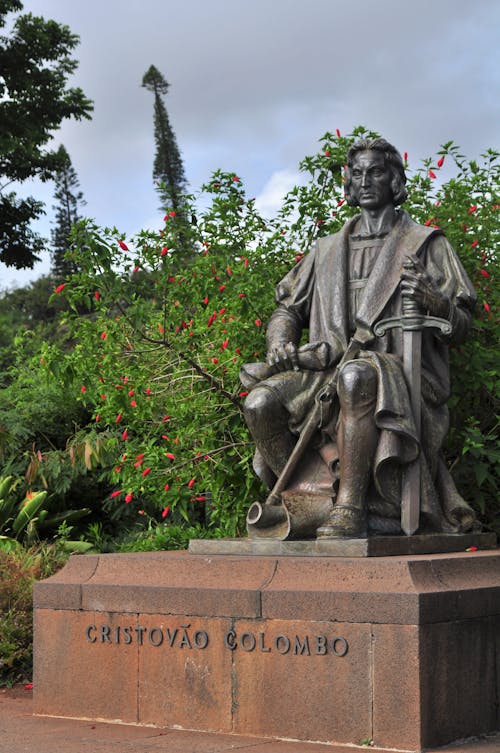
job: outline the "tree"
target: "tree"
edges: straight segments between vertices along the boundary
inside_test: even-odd
[[[55,176],[55,192],[54,196],[58,203],[54,208],[56,213],[56,223],[52,231],[52,272],[57,280],[61,280],[78,270],[74,260],[64,257],[69,247],[71,230],[74,224],[81,218],[79,214],[79,205],[84,204],[83,193],[79,190],[79,180],[68,153],[62,144],[57,152],[63,166]]]
[[[6,193],[5,189],[13,182],[21,182],[36,177],[44,181],[51,179],[63,168],[63,153],[46,148],[48,143],[64,119],[71,118],[90,118],[92,104],[80,88],[67,88],[67,80],[79,64],[70,55],[80,39],[66,26],[27,13],[16,17],[10,34],[0,36],[0,261],[15,268],[32,267],[45,242],[31,227],[31,222],[43,214],[43,204],[32,197],[21,199],[12,191]],[[5,26],[7,13],[22,11],[21,0],[0,0],[0,27]]]
[[[181,208],[181,198],[185,192],[186,184],[182,159],[177,144],[176,138],[169,121],[168,113],[162,97],[167,94],[169,84],[155,66],[151,65],[142,80],[142,85],[154,94],[154,134],[156,146],[156,152],[153,169],[153,179],[158,182],[157,190],[162,202],[162,209],[171,210],[178,213]]]

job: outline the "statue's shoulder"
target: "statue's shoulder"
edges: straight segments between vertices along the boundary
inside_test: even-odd
[[[430,225],[423,225],[414,221],[406,211],[400,209],[402,217],[401,215],[402,230],[404,235],[411,236],[417,240],[420,239],[422,244],[426,242],[430,237],[444,236],[444,231],[440,228]]]

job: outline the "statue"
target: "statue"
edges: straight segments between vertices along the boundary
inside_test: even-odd
[[[383,138],[356,142],[348,152],[345,189],[348,203],[362,210],[336,234],[321,238],[276,287],[277,306],[267,326],[267,363],[246,364],[240,378],[249,391],[244,408],[245,419],[256,445],[254,468],[266,485],[273,489],[265,504],[254,503],[248,512],[247,523],[250,536],[339,538],[362,538],[372,534],[455,533],[477,530],[475,515],[456,490],[440,451],[448,428],[447,400],[450,394],[448,346],[461,341],[469,331],[475,299],[474,289],[443,231],[415,224],[400,206],[406,199],[404,164],[398,151]]]

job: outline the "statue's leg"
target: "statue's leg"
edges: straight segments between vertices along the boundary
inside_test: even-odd
[[[273,391],[264,387],[255,387],[247,397],[244,406],[244,414],[247,425],[257,446],[265,461],[277,477],[280,475],[297,440],[288,428],[289,416],[287,411],[280,403]]]
[[[338,396],[340,404],[340,419],[337,436],[340,464],[340,484],[336,502],[332,512],[325,524],[318,529],[317,535],[321,537],[348,536],[365,536],[367,527],[366,494],[371,475],[373,461],[378,439],[378,432],[374,419],[374,410],[377,393],[377,373],[369,363],[360,360],[349,362],[340,372],[338,382]]]

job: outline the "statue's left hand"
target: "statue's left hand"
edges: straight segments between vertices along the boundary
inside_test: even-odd
[[[427,311],[432,315],[448,319],[450,311],[450,302],[448,298],[443,295],[434,281],[427,272],[419,259],[415,257],[410,257],[403,265],[403,272],[401,276],[401,292],[403,296],[407,296],[416,302],[422,310]]]

